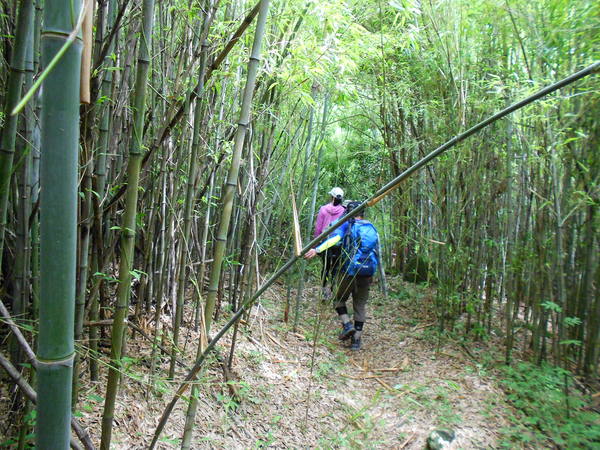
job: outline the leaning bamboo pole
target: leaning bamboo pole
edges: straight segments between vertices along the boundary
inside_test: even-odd
[[[186,391],[204,364],[208,355],[225,334],[275,281],[295,264],[297,260],[312,248],[322,242],[335,230],[351,219],[360,214],[368,206],[374,205],[390,193],[409,177],[446,151],[455,145],[481,130],[492,123],[529,104],[580,79],[600,71],[600,62],[596,62],[582,70],[558,82],[544,88],[532,95],[504,109],[453,138],[427,155],[386,184],[356,208],[336,222],[308,243],[302,250],[301,255],[295,255],[282,266],[250,297],[245,301],[230,319],[209,342],[204,352],[200,355],[175,393],[173,398],[166,407],[156,428],[150,449],[154,447],[177,402]],[[600,306],[600,302],[596,303]]]
[[[111,339],[111,359],[102,421],[101,448],[108,450],[110,445],[117,391],[120,383],[120,367],[125,329],[125,321],[128,312],[133,264],[139,180],[141,164],[143,157],[144,118],[145,112],[147,77],[149,71],[154,11],[154,0],[144,0],[142,7],[142,32],[139,51],[135,90],[134,103],[133,137],[131,141],[127,171],[127,181],[126,202],[123,223],[121,227],[121,254],[119,272],[119,283],[117,293],[117,302]]]
[[[68,449],[70,440],[72,366],[74,354],[73,324],[74,318],[76,254],[77,188],[79,134],[79,87],[82,43],[78,36],[68,45],[78,19],[65,11],[79,12],[82,8],[79,1],[63,0],[46,3],[44,11],[44,27],[41,40],[42,64],[47,73],[42,94],[41,137],[41,192],[40,196],[41,212],[40,216],[41,232],[41,292],[37,360],[38,396],[36,434],[36,447],[42,449]],[[65,51],[52,70],[48,70],[48,65],[59,51]]]

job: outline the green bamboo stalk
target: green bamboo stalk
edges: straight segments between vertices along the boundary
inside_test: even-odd
[[[33,23],[34,4],[33,0],[21,0],[18,14],[14,47],[7,84],[7,93],[5,98],[4,111],[6,116],[4,125],[0,134],[0,265],[1,267],[4,245],[4,238],[7,222],[7,213],[11,180],[12,176],[18,118],[18,115],[11,115],[10,113],[19,101],[26,69],[25,64],[29,31]]]
[[[155,297],[156,301],[154,315],[153,344],[150,359],[150,368],[149,381],[153,386],[155,380],[157,371],[155,370],[157,357],[157,351],[159,343],[160,323],[160,316],[163,303],[165,279],[166,277],[165,273],[166,251],[167,244],[165,239],[167,226],[169,219],[167,212],[167,179],[168,177],[166,169],[168,158],[167,150],[165,150],[161,159],[160,174],[160,182],[161,188],[160,199],[161,197],[159,220],[160,227],[158,234],[158,241],[156,245],[157,271],[158,278],[155,283],[156,284]]]
[[[144,0],[142,7],[142,32],[140,42],[134,99],[133,138],[131,142],[127,170],[127,184],[125,214],[121,228],[121,254],[119,272],[119,283],[117,293],[117,302],[111,339],[111,364],[109,370],[107,387],[102,421],[101,444],[101,449],[109,450],[112,433],[112,428],[117,391],[120,383],[120,368],[125,329],[125,320],[127,316],[130,296],[131,274],[133,266],[133,253],[134,249],[139,178],[143,151],[144,117],[145,111],[147,77],[149,69],[152,38],[154,5],[154,0]]]
[[[38,392],[36,442],[38,449],[64,449],[69,447],[70,438],[72,365],[74,353],[73,331],[75,288],[77,197],[77,165],[79,130],[79,89],[82,43],[78,36],[45,79],[42,95],[41,172],[41,289],[38,358]],[[44,13],[44,28],[41,41],[42,55],[42,67],[46,67],[69,38],[81,9],[80,1],[65,0],[45,4]]]
[[[32,302],[32,319],[35,321],[38,317],[40,293],[40,244],[39,215],[37,212],[32,220],[31,231],[32,246],[31,259],[31,278],[32,288],[31,292]],[[35,120],[33,128],[32,145],[32,188],[31,199],[32,205],[37,204],[39,197],[40,169],[41,146],[40,125],[39,120]],[[41,23],[43,12],[43,0],[38,0],[36,3],[34,21],[33,44],[34,73],[40,65],[39,56]],[[38,97],[35,103],[34,113],[34,117],[40,117],[42,108]]]
[[[106,177],[110,116],[112,100],[104,100],[101,105],[100,120],[98,132],[98,152],[94,169],[93,185],[96,195],[93,199],[95,236],[99,238],[94,241],[92,259],[93,273],[105,271],[100,264],[102,258],[101,254],[103,249],[102,240],[103,219],[101,206],[106,192]],[[99,375],[99,368],[96,356],[98,352],[98,327],[89,327],[89,345],[92,356],[89,361],[91,379],[97,382]],[[107,99],[111,96],[113,85],[113,77],[112,70],[106,70],[101,83],[101,99]],[[99,319],[99,299],[100,285],[98,289],[94,289],[90,301],[89,321],[94,321]],[[111,33],[115,24],[117,0],[110,0],[108,6],[107,23],[105,33],[97,33],[98,35]],[[107,55],[104,59],[104,63],[107,67],[112,63],[111,56],[114,46],[114,39],[110,39],[107,51]],[[95,283],[103,283],[103,279],[98,279]]]
[[[100,89],[98,75],[94,74],[91,79],[89,96],[90,103],[85,105],[83,109],[84,113],[82,122],[84,126],[82,137],[83,144],[82,153],[82,175],[81,190],[84,195],[80,205],[79,226],[79,246],[76,296],[75,319],[75,340],[79,345],[84,338],[83,328],[90,264],[90,249],[93,222],[98,225],[97,217],[93,211],[93,207],[97,200],[96,195],[100,195],[97,191],[93,194],[95,167],[95,146],[102,134],[96,132],[97,126],[97,118],[102,109],[106,109],[104,104],[96,105]],[[104,6],[99,9],[96,24],[96,34],[94,42],[94,53],[98,54],[101,50],[103,33],[105,26]],[[79,392],[79,380],[81,361],[81,356],[76,354],[74,363],[73,378],[73,406],[77,404]],[[97,317],[97,303],[94,298],[91,303],[95,310],[90,313],[90,320]],[[92,254],[93,265],[97,267],[98,255]],[[92,373],[97,373],[97,367],[90,368]],[[95,356],[89,359],[96,365]],[[106,72],[112,76],[111,71]],[[99,249],[97,244],[94,249]],[[103,83],[102,89],[106,88]],[[96,290],[93,297],[96,297]]]
[[[198,293],[200,299],[204,296],[204,278],[207,266],[205,261],[206,259],[206,254],[212,207],[212,200],[214,188],[215,171],[211,171],[209,182],[209,188],[207,196],[207,204],[202,231],[200,258],[200,266],[198,278],[199,281],[198,286]],[[202,309],[201,301],[199,301],[196,308],[195,314],[194,327],[195,331],[199,331],[200,316]]]
[[[315,105],[313,104],[310,109],[307,133],[304,161],[302,165],[302,173],[296,200],[296,205],[302,205],[302,200],[305,195],[305,186],[307,182],[308,171],[314,143],[313,135],[314,119]],[[300,316],[302,294],[304,289],[305,279],[306,261],[302,260],[300,263],[299,275],[294,310],[293,332],[296,332]],[[314,210],[305,222],[310,224],[314,214]],[[313,101],[316,94],[316,89],[313,87],[311,94]],[[310,235],[310,230],[308,227],[307,234]],[[314,194],[316,206],[316,191]]]
[[[109,130],[111,106],[114,102],[110,98],[113,85],[113,70],[106,70],[102,78],[100,96],[103,101],[101,105],[98,145],[98,151],[96,163],[94,167],[95,175],[95,190],[101,202],[104,197],[106,188],[106,157],[108,152]],[[117,0],[110,0],[108,6],[106,30],[104,34],[111,34],[115,25]],[[114,48],[114,39],[110,39],[108,46],[107,54],[104,59],[105,70],[113,64],[111,55]]]
[[[209,333],[216,300],[222,265],[232,211],[233,199],[237,182],[242,151],[250,116],[250,111],[260,56],[260,52],[270,0],[260,0],[259,13],[252,51],[248,65],[248,71],[238,126],[234,140],[234,149],[232,157],[232,161],[222,195],[222,212],[218,231],[215,240],[214,256],[209,281],[205,312],[206,331]]]
[[[29,103],[25,112],[25,119],[22,123],[20,137],[17,141],[17,148],[18,162],[16,170],[17,187],[14,198],[16,206],[16,222],[15,231],[16,239],[14,263],[14,277],[13,314],[20,323],[28,312],[29,296],[29,286],[30,280],[28,276],[30,259],[29,218],[31,211],[31,204],[30,200],[31,184],[32,149],[30,144],[32,140],[34,123],[33,116],[33,104]],[[33,78],[33,15],[32,13],[28,27],[27,44],[25,62],[25,87],[31,86]],[[11,353],[12,361],[17,366],[20,362],[20,349],[11,338]]]
[[[192,144],[190,152],[186,191],[184,203],[183,226],[182,238],[178,258],[178,270],[177,295],[172,350],[169,371],[169,379],[174,376],[175,367],[178,350],[179,333],[183,314],[184,299],[187,275],[186,264],[189,255],[192,219],[192,208],[195,202],[195,195],[194,188],[196,176],[198,159],[198,152],[200,145],[200,131],[202,126],[203,110],[202,94],[204,90],[204,76],[207,64],[208,43],[205,39],[201,44],[201,52],[199,70],[199,80],[197,85],[196,100],[194,115]],[[201,36],[205,35],[211,21],[211,16],[206,15],[203,22]],[[213,9],[209,6],[206,11]]]
[[[256,231],[256,219],[257,203],[258,199],[257,190],[260,185],[256,177],[256,172],[254,160],[256,155],[253,151],[249,151],[248,160],[248,195],[246,196],[247,206],[246,216],[244,220],[244,228],[241,235],[240,267],[244,269],[238,272],[239,295],[242,303],[250,296],[253,291],[253,279],[255,264],[258,265],[258,261],[252,258],[252,253],[257,254]],[[238,322],[234,328],[231,341],[227,366],[231,370],[233,361],[239,326]],[[265,165],[269,165],[269,159],[265,158],[261,163]],[[262,142],[264,148],[266,134],[264,132]]]
[[[19,188],[21,204],[19,206],[19,221],[18,228],[21,242],[16,246],[22,248],[22,263],[17,265],[17,269],[22,275],[20,286],[21,305],[22,311],[30,317],[29,312],[30,285],[32,280],[29,276],[29,268],[31,264],[31,257],[32,243],[30,225],[31,204],[33,159],[33,131],[35,126],[34,107],[34,101],[26,106],[24,125],[25,129],[23,147],[26,161],[23,165]],[[26,91],[33,84],[34,64],[34,16],[32,13],[29,29],[25,64],[26,68],[25,85]],[[18,450],[25,448],[31,428],[25,419],[21,421],[19,436]],[[23,411],[23,418],[28,417],[33,408],[32,403],[27,399]],[[29,370],[30,383],[35,384],[35,371]],[[13,303],[13,314],[16,310]],[[15,295],[15,300],[19,297]]]
[[[323,110],[320,129],[316,144],[319,148],[317,156],[314,180],[313,181],[313,185],[309,215],[309,219],[307,221],[307,234],[310,235],[310,232],[313,228],[315,218],[316,202],[319,183],[320,173],[324,149],[323,140],[326,131],[329,107],[329,94],[327,94],[324,99]]]
[[[596,196],[594,204],[588,205],[588,223],[586,233],[586,242],[589,250],[586,254],[585,258],[586,270],[584,274],[584,278],[585,282],[583,286],[582,293],[586,302],[589,302],[589,311],[584,317],[588,332],[585,338],[585,346],[583,358],[583,371],[586,379],[591,381],[598,374],[598,366],[600,354],[600,295],[593,295],[593,284],[598,283],[600,276],[600,272],[597,267],[597,251],[598,247],[597,243],[597,229],[594,231],[594,217],[596,216],[598,207],[598,197]]]
[[[90,229],[92,221],[92,167],[91,151],[84,151],[82,154],[90,157],[84,169],[82,188],[84,195],[80,205],[80,219],[78,267],[77,268],[78,275],[77,279],[75,311],[74,336],[76,343],[80,345],[83,338],[83,325],[85,309],[85,302],[87,290],[89,266]],[[73,375],[72,402],[73,408],[76,404],[78,399],[79,387],[79,377],[81,361],[81,355],[76,353],[73,366]],[[86,144],[92,145],[91,138]]]

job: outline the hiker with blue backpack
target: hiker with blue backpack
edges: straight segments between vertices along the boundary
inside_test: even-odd
[[[378,258],[377,251],[379,240],[376,228],[360,214],[342,225],[332,233],[328,239],[315,248],[308,251],[305,255],[305,259],[310,259],[332,247],[337,246],[341,247],[341,278],[338,283],[334,296],[335,309],[339,316],[342,324],[342,330],[339,336],[340,340],[345,341],[351,338],[351,350],[357,350],[361,349],[361,339],[364,323],[366,319],[366,306],[368,299],[370,285],[378,266]],[[354,322],[352,322],[345,303],[352,294]],[[362,203],[354,201],[347,204],[346,209],[346,215]]]

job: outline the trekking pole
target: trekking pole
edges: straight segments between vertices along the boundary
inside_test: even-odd
[[[307,244],[300,253],[295,255],[274,273],[254,294],[241,304],[238,310],[215,336],[210,341],[204,352],[198,358],[188,374],[163,412],[149,448],[153,449],[171,413],[180,397],[184,394],[188,387],[202,367],[208,355],[229,328],[235,324],[246,310],[284,273],[301,257],[312,248],[326,239],[329,234],[351,219],[358,215],[368,206],[373,206],[390,193],[403,181],[437,157],[458,143],[503,117],[549,94],[582,78],[600,71],[600,62],[596,62],[584,69],[571,75],[504,109],[453,138],[427,155],[412,166],[407,169],[377,191],[370,197],[334,224],[329,227]]]

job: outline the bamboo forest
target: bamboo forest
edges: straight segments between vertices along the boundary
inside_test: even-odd
[[[0,449],[220,449],[299,448],[331,449],[600,449],[600,2],[593,0],[0,0]]]

